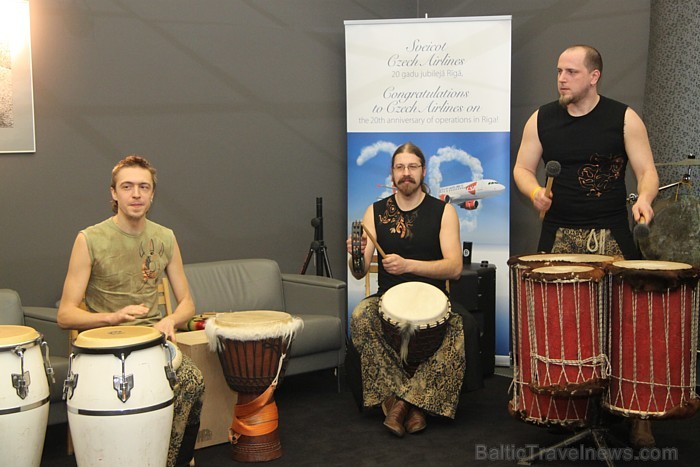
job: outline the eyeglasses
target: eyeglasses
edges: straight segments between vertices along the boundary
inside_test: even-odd
[[[417,170],[421,168],[423,164],[419,164],[413,163],[407,165],[401,164],[397,164],[393,166],[393,170],[400,172],[402,172],[407,168],[412,172]]]

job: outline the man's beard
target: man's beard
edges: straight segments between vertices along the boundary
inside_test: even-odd
[[[402,177],[399,183],[394,182],[398,191],[402,193],[403,195],[408,197],[414,194],[416,191],[421,189],[423,180],[421,179],[417,184],[413,177],[409,176],[407,177]],[[411,183],[403,183],[407,180],[411,180]]]

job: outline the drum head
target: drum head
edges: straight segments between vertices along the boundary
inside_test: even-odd
[[[692,265],[684,263],[665,261],[641,260],[625,260],[623,261],[619,261],[613,262],[613,266],[620,268],[637,270],[658,271],[674,271],[691,269]]]
[[[163,339],[163,335],[151,327],[141,326],[111,326],[92,329],[81,332],[77,337],[73,345],[76,347],[87,349],[110,349],[147,343],[151,341]]]
[[[649,226],[649,237],[639,239],[639,247],[645,258],[653,260],[661,260],[683,262],[688,263],[696,267],[700,267],[700,248],[696,248],[700,240],[700,201],[692,196],[683,196],[677,201],[668,198],[660,199],[654,203],[655,215]]]
[[[429,284],[421,282],[406,282],[393,287],[383,294],[379,304],[381,313],[391,320],[398,322],[410,322],[415,325],[420,326],[435,323],[445,316],[449,308],[447,296],[438,288]]]
[[[533,262],[569,263],[605,263],[612,262],[614,258],[606,255],[590,254],[569,254],[547,253],[542,254],[528,255],[518,257],[519,261],[524,263]]]
[[[0,347],[9,346],[13,347],[17,345],[33,341],[40,337],[39,333],[34,329],[30,327],[18,325],[2,325],[0,328]]]
[[[208,320],[205,329],[211,345],[215,345],[217,335],[228,339],[246,341],[294,335],[303,328],[303,321],[299,318],[284,312],[268,310],[252,310],[221,313],[217,313],[215,317]]]

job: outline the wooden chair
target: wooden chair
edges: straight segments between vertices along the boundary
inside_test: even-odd
[[[172,315],[172,304],[169,281],[167,277],[164,275],[157,287],[157,294],[158,306],[163,305],[166,312],[166,316]],[[71,356],[73,349],[73,344],[79,333],[79,330],[71,329],[68,334],[69,341],[68,350]],[[72,455],[74,451],[70,430],[69,428],[67,431],[67,451],[68,455]],[[83,299],[79,307],[88,312],[88,307]]]

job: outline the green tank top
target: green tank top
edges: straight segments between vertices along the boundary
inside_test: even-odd
[[[152,325],[160,320],[165,312],[158,306],[157,287],[173,255],[174,231],[147,220],[145,230],[139,235],[133,235],[123,232],[111,218],[81,231],[86,239],[92,267],[86,291],[85,301],[89,311],[114,312],[128,305],[144,304],[150,310],[147,316],[124,324],[133,325]]]

